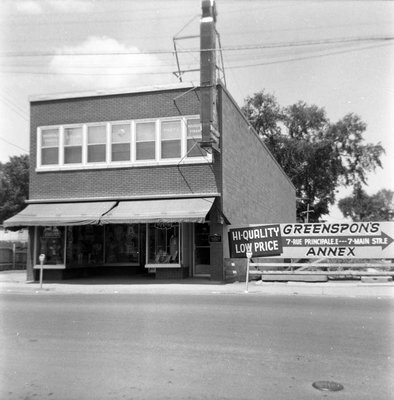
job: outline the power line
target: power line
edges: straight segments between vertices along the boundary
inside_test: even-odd
[[[2,140],[8,144],[9,144],[27,153],[29,153],[29,151],[11,142],[0,136],[0,140]]]
[[[296,57],[279,60],[267,61],[249,64],[231,65],[226,67],[226,70],[245,68],[268,65],[272,65],[318,58],[341,54],[351,53],[351,52],[367,50],[389,45],[392,43],[386,43],[384,44],[376,44],[359,48],[353,48],[333,51],[321,54],[315,54]],[[103,73],[91,72],[69,72],[31,71],[0,71],[0,73],[9,74],[20,74],[43,75],[64,75],[87,76],[122,76],[145,75],[164,75],[173,74],[173,70],[169,71],[153,72],[132,72],[116,73],[107,72]],[[199,67],[198,65],[195,70],[198,71]],[[73,69],[77,69],[80,67],[73,67]],[[185,70],[182,73],[189,71]],[[107,66],[102,68],[108,68]]]
[[[394,36],[364,36],[366,37],[344,38],[332,39],[312,40],[293,42],[275,42],[263,44],[229,46],[223,47],[220,50],[225,52],[230,51],[239,51],[263,49],[268,49],[288,47],[294,47],[311,46],[331,44],[365,42],[372,41],[370,42],[390,41],[394,40]],[[53,52],[38,51],[34,52],[6,52],[0,53],[0,57],[41,57],[64,56],[104,56],[125,55],[170,54],[174,54],[175,50],[169,50],[159,49],[157,50],[122,51],[104,52],[106,53],[91,52],[77,52],[73,51]],[[219,49],[192,49],[181,49],[177,53],[192,53],[204,51],[219,51]]]
[[[391,44],[382,44],[380,45],[376,45],[368,46],[360,48],[356,48],[343,50],[338,50],[316,55],[309,55],[290,58],[285,59],[281,60],[268,61],[250,64],[245,64],[234,66],[229,66],[225,69],[235,69],[253,67],[258,66],[271,65],[303,60],[312,59],[330,56],[339,54],[352,53],[350,52],[361,51],[380,47],[389,45]]]
[[[0,69],[0,74],[16,74],[39,75],[64,75],[87,76],[121,76],[144,75],[162,75],[173,74],[173,70],[169,71],[155,72],[136,72],[114,73],[99,73],[85,72],[87,73],[79,72],[61,72],[39,71],[1,71]]]
[[[1,100],[17,114],[21,117],[27,121],[28,121],[28,118],[24,111],[18,106],[3,96],[0,95]]]

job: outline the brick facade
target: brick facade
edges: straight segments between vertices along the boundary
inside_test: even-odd
[[[233,226],[246,226],[250,224],[258,224],[292,222],[296,220],[295,197],[295,188],[256,133],[243,116],[241,111],[231,96],[224,88],[220,87],[221,120],[222,140],[222,196],[223,212]],[[228,246],[224,245],[225,254],[228,255]]]
[[[78,170],[47,172],[37,172],[35,167],[37,163],[37,127],[44,126],[77,123],[132,120],[191,115],[199,115],[200,107],[198,89],[194,90],[188,88],[179,90],[160,91],[103,96],[63,99],[47,101],[35,101],[31,103],[31,147],[30,188],[29,199],[34,200],[88,198],[111,197],[115,199],[127,196],[180,195],[191,195],[195,193],[218,193],[219,184],[218,180],[220,175],[214,171],[210,165],[204,164],[138,167],[108,168],[89,170]]]
[[[111,168],[52,171],[37,171],[37,127],[78,123],[106,122],[200,115],[200,100],[199,89],[190,87],[148,91],[51,99],[37,99],[31,102],[31,147],[30,200],[34,202],[105,199],[121,200],[127,198],[166,197],[170,198],[203,194],[216,196],[216,200],[210,212],[210,233],[222,236],[222,241],[210,244],[211,280],[224,280],[224,258],[228,256],[227,232],[229,227],[242,226],[253,223],[290,222],[295,221],[295,190],[291,183],[252,128],[248,124],[238,107],[226,89],[218,85],[218,120],[221,137],[220,153],[213,152],[213,163],[205,163],[151,166],[130,166]],[[160,271],[160,278],[173,279],[187,276],[188,270],[168,270]],[[31,238],[34,232],[30,229]]]

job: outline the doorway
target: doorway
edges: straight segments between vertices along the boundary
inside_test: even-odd
[[[210,228],[209,224],[205,223],[206,224],[194,224],[194,255],[193,272],[193,276],[198,277],[210,277],[210,247],[209,238]]]

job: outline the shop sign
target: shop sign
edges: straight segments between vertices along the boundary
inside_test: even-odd
[[[209,242],[212,243],[217,243],[222,242],[222,236],[218,234],[211,234],[213,235],[209,235]]]
[[[348,258],[387,259],[394,258],[394,222],[381,222],[320,223],[264,225],[255,226],[236,230],[230,230],[229,234],[230,250],[231,257],[245,257],[246,251],[251,250],[254,257],[271,256],[285,258]],[[258,251],[260,247],[269,252],[263,254]],[[257,229],[256,234],[253,229]],[[267,238],[263,238],[266,233]],[[276,254],[272,253],[277,250]],[[275,240],[281,244],[276,243]]]
[[[252,253],[252,256],[257,257],[274,256],[282,254],[282,244],[280,232],[280,224],[274,225],[264,225],[242,228],[229,229],[229,236],[230,256],[233,258],[245,258],[247,253]]]

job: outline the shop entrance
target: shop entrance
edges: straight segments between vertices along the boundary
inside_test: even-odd
[[[210,229],[209,224],[194,224],[194,252],[193,275],[196,277],[210,277],[210,250],[209,235]]]

